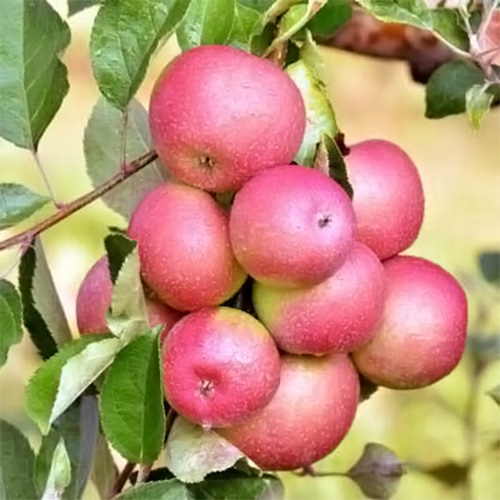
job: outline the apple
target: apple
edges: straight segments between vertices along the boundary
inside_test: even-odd
[[[439,380],[449,373],[459,362],[465,347],[467,324],[467,301],[463,289],[453,276],[436,264],[424,259],[410,256],[398,256],[384,262],[387,279],[387,298],[382,322],[369,342],[352,354],[357,368],[366,378],[377,384],[396,389],[414,389],[429,385]]]
[[[162,301],[181,311],[190,311],[220,304],[232,296],[241,287],[247,275],[237,263],[231,248],[229,238],[228,215],[208,193],[189,186],[167,182],[150,191],[141,201],[132,214],[128,232],[129,236],[137,241],[142,275],[144,280]]]
[[[288,289],[272,287],[256,282],[253,289],[253,303],[259,319],[268,328],[280,349],[289,353],[322,355],[329,352],[349,352],[361,346],[371,338],[381,319],[385,300],[385,271],[377,257],[366,245],[356,242],[354,247],[341,267],[330,277],[315,286],[298,289]]]
[[[374,139],[361,142],[350,147],[350,152],[345,158],[349,179],[354,191],[353,206],[357,221],[357,239],[371,248],[381,260],[391,257],[408,248],[415,240],[420,232],[424,213],[424,197],[422,185],[416,166],[407,154],[398,146],[387,141]]]
[[[164,341],[162,351],[164,384],[166,399],[177,412],[186,418],[207,428],[231,425],[247,417],[267,405],[279,386],[280,366],[279,353],[269,333],[261,323],[250,315],[240,310],[227,307],[205,309],[188,314],[175,325]]]
[[[160,158],[174,177],[188,184],[216,192],[237,190],[258,171],[271,166],[287,163],[293,159],[301,144],[305,129],[305,108],[300,92],[291,78],[283,71],[268,61],[232,47],[220,45],[204,45],[184,52],[168,64],[156,82],[150,101],[149,120],[153,143]]]
[[[283,355],[279,388],[269,404],[264,409],[237,425],[217,430],[219,434],[238,448],[261,468],[265,470],[291,470],[308,466],[327,455],[336,448],[346,435],[355,417],[359,396],[359,379],[351,361],[346,355],[333,354],[321,357]]]
[[[113,286],[109,270],[107,257],[103,256],[89,270],[81,283],[76,300],[76,316],[78,329],[81,335],[89,334],[108,333],[109,329],[106,323],[106,315],[111,303]],[[146,307],[150,326],[165,325],[160,335],[163,339],[171,327],[184,315],[179,311],[175,310],[154,298],[146,296]]]
[[[288,287],[301,287],[318,283],[328,277],[343,263],[354,243],[355,219],[350,199],[339,185],[322,172],[296,165],[283,165],[262,171],[243,186],[235,196],[230,214],[230,239],[236,257],[244,269],[256,280],[271,286]]]

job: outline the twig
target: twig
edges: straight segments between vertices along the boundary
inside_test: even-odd
[[[146,482],[148,478],[152,468],[152,464],[140,464],[137,479],[137,483],[139,483]]]
[[[33,238],[42,232],[99,198],[129,177],[157,159],[157,153],[153,150],[145,154],[128,164],[126,169],[121,170],[107,181],[93,190],[79,198],[67,204],[60,210],[51,216],[30,228],[1,242],[0,243],[0,251],[18,244],[29,245]]]
[[[126,171],[127,169],[126,159],[127,139],[127,132],[129,112],[128,108],[126,108],[123,113],[122,118],[122,125],[120,133],[120,169]]]
[[[108,498],[111,499],[113,498],[121,492],[127,481],[134,470],[136,464],[132,462],[127,462],[127,463],[120,473],[115,482],[111,490]]]

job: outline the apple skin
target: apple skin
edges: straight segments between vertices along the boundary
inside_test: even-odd
[[[229,238],[228,215],[209,194],[196,188],[169,182],[159,186],[147,194],[133,212],[128,231],[129,236],[137,241],[143,279],[162,301],[181,311],[191,311],[220,304],[232,296],[241,286],[246,278],[246,274],[237,263],[231,248]]]
[[[188,184],[216,192],[237,190],[258,171],[271,166],[288,163],[293,159],[301,144],[305,129],[305,108],[300,92],[291,78],[283,71],[268,61],[232,47],[220,45],[205,45],[185,52],[174,59],[164,70],[156,82],[150,101],[149,120],[153,143],[160,158],[174,177]]]
[[[240,310],[227,307],[205,309],[188,314],[169,332],[163,344],[162,352],[164,383],[166,399],[177,412],[186,418],[207,428],[226,426],[242,420],[267,405],[278,388],[280,372],[280,362],[279,353],[269,333],[261,323],[250,315]]]
[[[271,401],[264,409],[235,426],[216,430],[219,434],[238,448],[261,468],[265,470],[291,470],[308,466],[324,457],[334,450],[347,434],[355,417],[359,396],[359,379],[351,361],[346,355],[333,354],[321,357],[283,355],[279,388]]]
[[[366,245],[356,242],[354,247],[341,267],[329,278],[315,286],[299,289],[286,289],[267,286],[256,282],[253,288],[253,303],[259,318],[269,330],[280,349],[289,353],[322,355],[329,352],[350,352],[367,342],[372,336],[382,317],[384,307],[386,281],[384,268],[374,253]]]
[[[387,297],[382,322],[369,343],[353,353],[353,358],[359,372],[376,384],[395,389],[414,389],[427,386],[441,379],[454,369],[460,360],[465,347],[467,324],[467,302],[465,293],[453,276],[436,264],[424,259],[410,256],[397,256],[384,262],[387,279]]]
[[[350,147],[350,152],[345,158],[349,179],[354,191],[353,206],[357,221],[357,239],[371,248],[381,260],[391,257],[410,247],[417,237],[422,225],[424,213],[424,195],[420,176],[412,160],[400,147],[387,141],[374,139],[361,142]]]
[[[78,329],[81,335],[90,334],[109,333],[109,329],[106,323],[106,314],[111,304],[113,287],[109,270],[107,257],[103,256],[89,270],[81,283],[76,300],[76,316]],[[171,328],[184,314],[151,297],[146,296],[145,300],[150,327],[164,324],[161,334],[162,339]]]
[[[318,283],[329,276],[343,263],[354,243],[355,219],[350,199],[338,184],[320,171],[296,165],[282,165],[263,171],[249,181],[235,196],[230,214],[230,239],[236,257],[244,269],[257,281],[273,286],[286,287],[302,287]]]

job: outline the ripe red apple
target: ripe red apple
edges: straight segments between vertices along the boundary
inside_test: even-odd
[[[205,45],[185,52],[173,60],[165,69],[156,83],[150,102],[149,119],[153,141],[160,158],[174,176],[186,183],[211,191],[237,190],[260,169],[291,162],[300,146],[305,131],[305,109],[301,95],[295,84],[287,74],[268,61],[237,49],[221,45]]]
[[[260,467],[265,470],[291,470],[310,465],[324,457],[336,448],[346,435],[355,417],[359,396],[359,379],[350,359],[344,355],[331,355],[320,357],[283,355],[279,388],[271,401],[264,409],[237,425],[217,430],[221,435],[237,447]]]
[[[161,300],[178,310],[187,311],[218,305],[232,296],[242,285],[246,276],[234,257],[229,240],[228,215],[208,193],[192,187],[166,182],[147,194],[133,212],[128,232],[130,237],[137,240],[142,274],[145,281]]]
[[[230,425],[247,417],[267,405],[276,391],[279,383],[280,367],[279,353],[270,335],[262,324],[250,315],[240,310],[225,307],[203,309],[189,314],[179,321],[169,333],[163,345],[163,354],[164,382],[166,398],[175,410],[186,418],[207,428]]]
[[[387,298],[382,322],[369,343],[364,346],[353,354],[355,363],[359,371],[367,378],[377,384],[396,389],[412,389],[427,386],[444,377],[458,364],[464,350],[467,326],[467,303],[465,293],[455,278],[438,265],[424,259],[410,256],[398,256],[384,262],[387,279]]]
[[[113,286],[110,275],[107,256],[100,259],[90,268],[80,286],[76,301],[76,315],[77,323],[80,334],[89,334],[108,333],[109,329],[106,323],[106,314],[111,304]],[[150,326],[164,325],[161,335],[162,339],[174,324],[183,316],[182,312],[173,309],[167,305],[151,297],[146,296],[146,307]]]
[[[353,205],[357,223],[357,239],[369,246],[382,260],[395,255],[409,247],[417,238],[422,224],[424,212],[424,194],[419,174],[413,162],[405,152],[396,145],[384,140],[369,140],[350,146],[350,154],[345,157],[349,178],[354,190]]]
[[[253,278],[268,285],[284,287],[299,287],[318,283],[332,274],[343,262],[354,244],[355,221],[350,199],[338,184],[320,171],[296,165],[284,165],[263,171],[248,182],[235,196],[230,215],[230,238],[236,257],[242,266]]]
[[[315,286],[298,289],[284,289],[255,283],[253,291],[253,303],[259,318],[269,330],[281,350],[296,354],[311,354],[320,355],[330,352],[349,352],[361,346],[371,338],[382,317],[385,297],[385,271],[377,256],[363,244],[356,242],[354,247],[341,267],[329,278]]]

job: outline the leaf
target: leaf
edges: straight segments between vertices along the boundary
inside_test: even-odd
[[[0,278],[0,323],[1,327],[0,340],[0,368],[7,361],[8,353],[11,346],[21,341],[23,333],[22,328],[22,307],[21,300],[13,284],[6,280]]]
[[[103,430],[111,445],[127,460],[145,464],[153,463],[159,455],[162,448],[165,431],[165,417],[163,401],[163,384],[160,361],[158,328],[146,333],[135,339],[119,353],[107,375],[101,392],[100,403],[100,413]]]
[[[328,175],[340,185],[352,200],[353,194],[353,189],[348,179],[347,171],[344,159],[339,147],[336,141],[332,139],[327,135],[323,135],[314,161],[314,168],[324,172]]]
[[[139,334],[149,329],[148,319],[140,272],[140,266],[137,246],[136,242],[120,234],[113,234],[106,237],[105,242],[112,280],[114,284],[110,309],[106,317],[108,325],[113,334],[127,342],[131,340]]]
[[[12,183],[2,183],[0,186],[0,230],[8,228],[27,218],[48,202],[50,198],[38,194],[32,191],[23,185]]]
[[[149,61],[159,42],[172,32],[185,13],[189,4],[189,0],[106,0],[99,10],[92,29],[90,44],[91,61],[95,79],[100,91],[112,105],[119,109],[124,110],[143,81]]]
[[[116,497],[116,500],[199,500],[192,495],[188,489],[187,486],[175,479],[169,479],[171,480],[160,481],[149,483],[141,483],[133,487],[128,489]]]
[[[19,270],[19,289],[22,301],[24,325],[28,331],[33,342],[43,359],[47,359],[57,352],[57,344],[62,345],[66,340],[71,338],[71,334],[47,264],[40,240],[37,237],[23,255],[21,259]]]
[[[301,146],[295,157],[295,161],[301,165],[310,166],[313,164],[318,146],[320,143],[323,135],[328,135],[332,138],[338,131],[335,115],[328,97],[325,86],[315,71],[307,64],[302,60],[300,60],[286,68],[286,71],[296,84],[300,91],[306,108],[306,128]]]
[[[367,497],[384,500],[390,498],[395,492],[399,484],[402,475],[406,472],[404,465],[397,457],[392,450],[380,444],[374,443],[368,443],[365,447],[361,456],[354,466],[350,468],[347,474],[360,488]]]
[[[71,16],[83,10],[88,8],[99,4],[102,0],[68,0],[68,15]]]
[[[483,84],[484,80],[484,76],[481,70],[472,63],[461,60],[454,60],[443,65],[432,74],[426,86],[426,110],[425,115],[429,118],[441,118],[453,114],[457,114],[465,111],[466,105],[466,92],[474,85]]]
[[[304,2],[304,0],[275,0],[272,4],[268,6],[265,16],[264,20],[266,24],[275,21],[280,15],[284,13],[288,10],[293,6]]]
[[[213,431],[206,431],[201,427],[179,416],[175,421],[170,431],[166,447],[166,464],[170,471],[180,480],[185,483],[201,482],[208,473],[222,471],[231,467],[239,459],[244,455],[231,444]]]
[[[64,492],[71,480],[71,466],[67,452],[64,444],[64,440],[62,438],[57,445],[53,453],[52,462],[49,473],[46,488],[42,496],[42,500],[57,500],[61,499]]]
[[[500,359],[500,334],[493,334],[495,335],[488,334],[474,333],[467,336],[467,351],[471,356],[478,370],[481,370],[489,364]]]
[[[137,158],[150,150],[151,139],[147,113],[143,106],[136,100],[132,100],[127,109],[126,137],[122,139],[123,119],[123,114],[101,97],[93,109],[85,130],[84,139],[84,151],[87,173],[94,187],[99,186],[120,171],[121,165],[122,140],[125,140],[125,159]],[[158,162],[154,162],[107,193],[101,198],[112,209],[128,220],[134,208],[147,192],[166,180],[167,176],[166,171]]]
[[[458,464],[452,461],[446,462],[436,466],[425,468],[418,468],[419,472],[422,472],[443,483],[452,488],[464,483],[467,481],[467,477],[469,470],[469,466]]]
[[[327,0],[308,0],[307,7],[301,4],[292,6],[280,20],[278,34],[264,53],[264,56],[268,55],[280,45],[288,40],[306,25],[316,14],[326,4]]]
[[[262,24],[263,16],[263,12],[244,4],[242,0],[237,0],[235,6],[235,15],[232,30],[228,39],[228,44],[246,51],[251,51],[252,43],[253,38],[263,32],[264,27]]]
[[[56,398],[59,385],[59,380],[64,366],[69,359],[80,353],[93,342],[100,343],[109,338],[105,335],[87,335],[65,345],[59,352],[43,363],[30,380],[26,388],[26,406],[28,415],[32,418],[39,427],[44,435],[48,433],[50,426],[49,421],[53,405]]]
[[[0,83],[0,135],[17,146],[35,151],[43,134],[55,115],[69,89],[67,70],[58,58],[64,51],[70,42],[70,29],[46,0],[2,1],[0,21],[0,65],[2,72]]]
[[[497,385],[486,393],[494,400],[496,404],[500,406],[500,385]]]
[[[500,251],[485,251],[480,253],[479,258],[479,264],[481,272],[483,276],[488,282],[493,284],[500,285]]]
[[[37,498],[35,487],[33,482],[34,460],[34,454],[26,437],[15,427],[3,420],[0,420],[0,434],[1,438],[0,455],[0,498],[11,500],[24,500]]]
[[[465,98],[466,106],[466,111],[467,117],[471,126],[474,130],[479,130],[481,124],[483,120],[487,115],[489,111],[494,98],[492,94],[487,92],[488,86],[477,84],[471,87],[467,90]]]
[[[179,45],[183,51],[202,45],[217,44],[225,44],[228,40],[233,30],[233,26],[235,21],[236,0],[196,0],[191,2],[185,16],[179,25],[176,31],[177,38]]]
[[[469,52],[469,41],[467,33],[465,29],[464,24],[458,10],[447,8],[435,8],[430,11],[432,19],[432,29],[438,36],[446,41],[453,46],[465,52]]]
[[[53,456],[58,443],[63,440],[67,451],[71,469],[71,480],[64,492],[63,499],[72,500],[81,498],[89,477],[95,448],[99,431],[99,417],[96,397],[92,395],[85,395],[80,398],[63,414],[55,421],[48,435],[44,437],[36,459],[35,474],[36,483],[39,493],[43,493],[46,488]]]
[[[107,442],[103,435],[99,432],[98,436],[92,464],[91,479],[99,493],[101,500],[108,500],[110,493],[118,475],[118,470],[112,456]]]
[[[333,33],[350,19],[352,12],[351,2],[348,0],[328,0],[322,9],[306,24],[306,28],[312,32],[314,36],[327,36]]]

